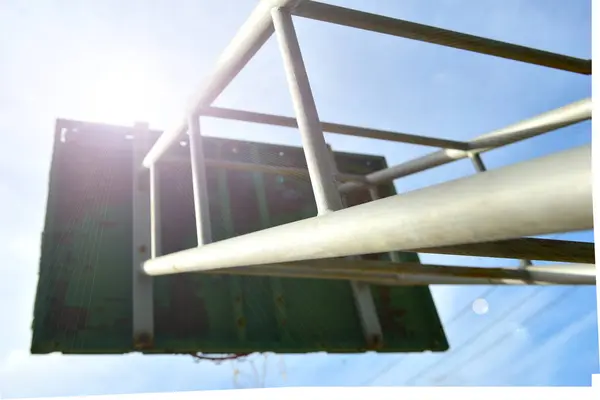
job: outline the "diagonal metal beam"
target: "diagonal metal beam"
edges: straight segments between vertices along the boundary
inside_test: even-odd
[[[470,149],[469,143],[464,142],[405,133],[376,129],[326,122],[321,122],[322,128],[324,132],[360,137],[427,146],[438,147],[449,149],[463,150],[465,151]],[[216,118],[272,125],[277,126],[295,128],[299,127],[295,118],[283,116],[239,110],[215,107],[208,107],[200,111],[201,115]]]
[[[476,36],[393,18],[313,1],[308,1],[298,6],[294,11],[294,15],[321,21],[420,41],[479,53],[551,68],[587,75],[592,75],[591,60],[577,58]]]
[[[343,203],[334,177],[336,170],[332,155],[325,141],[321,124],[316,107],[291,15],[288,10],[280,8],[274,8],[271,13],[288,83],[289,90],[297,119],[305,156],[317,207],[318,214],[323,215],[343,209]],[[376,349],[383,345],[383,334],[374,300],[369,286],[363,282],[351,280],[350,284],[357,311],[367,345],[371,349]]]
[[[595,261],[595,244],[583,242],[554,240],[550,239],[524,238],[499,241],[429,248],[413,249],[411,251],[423,253],[502,258],[528,259],[529,260],[593,264]]]

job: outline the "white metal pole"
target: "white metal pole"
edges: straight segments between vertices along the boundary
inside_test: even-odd
[[[386,285],[417,285],[440,284],[480,285],[493,284],[516,285],[596,285],[595,264],[569,264],[536,266],[525,269],[495,268],[487,267],[483,268],[459,266],[435,265],[425,265],[418,263],[404,262],[392,263],[377,261],[350,259],[340,259],[315,260],[225,269],[217,272],[221,274],[302,278],[345,280],[356,280]]]
[[[154,342],[153,278],[144,273],[142,266],[143,262],[153,257],[157,252],[160,240],[159,229],[160,218],[158,205],[156,165],[151,165],[150,172],[141,166],[143,156],[150,146],[149,139],[149,128],[147,123],[137,123],[134,128],[133,142],[132,183],[132,209],[133,213],[132,220],[133,233],[132,231],[132,321],[133,347],[140,350],[152,347]]]
[[[197,245],[199,246],[212,242],[212,237],[209,209],[209,200],[207,191],[206,174],[206,168],[204,152],[203,140],[200,129],[199,120],[198,116],[190,116],[188,120],[189,132],[189,142],[191,163],[194,205],[196,227],[197,239]]]
[[[571,72],[589,75],[591,74],[591,60],[587,60],[490,39],[416,23],[314,1],[302,3],[294,12],[295,15],[313,19],[337,24],[420,41],[479,53]]]
[[[544,239],[528,237],[514,239],[439,247],[422,249],[410,249],[413,251],[419,253],[456,255],[501,258],[525,259],[532,260],[539,260],[568,263],[581,263],[586,264],[595,262],[595,257],[594,253],[595,247],[595,243],[570,241],[551,239]]]
[[[336,173],[332,155],[325,141],[322,128],[314,100],[291,15],[288,11],[280,8],[273,8],[272,15],[276,34],[286,73],[288,84],[294,107],[310,177],[319,215],[323,215],[343,208],[342,200],[337,188]],[[382,330],[369,284],[351,280],[350,284],[366,341],[369,348],[374,349],[382,345],[383,341]]]
[[[151,166],[149,170],[150,180],[150,231],[151,241],[150,258],[156,258],[162,254],[161,243],[162,239],[161,230],[160,181],[160,173],[157,163]]]
[[[286,73],[289,88],[298,124],[318,212],[320,215],[343,208],[341,198],[338,192],[333,168],[329,160],[330,154],[326,143],[307,75],[291,16],[287,11],[280,8],[273,8],[272,13],[276,34]]]
[[[388,141],[459,150],[469,150],[469,144],[465,142],[400,132],[354,126],[336,123],[326,122],[321,122],[322,130],[326,132]],[[208,107],[201,110],[201,115],[209,117],[232,120],[256,123],[294,128],[298,127],[296,119],[292,117],[253,112],[242,110],[214,107]]]

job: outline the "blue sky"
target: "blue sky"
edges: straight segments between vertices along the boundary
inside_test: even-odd
[[[137,120],[147,120],[153,128],[167,128],[180,120],[186,101],[256,4],[255,0],[220,1],[196,0],[115,1],[39,0],[35,2],[8,0],[0,4],[0,129],[3,133],[0,162],[0,245],[5,261],[0,267],[0,323],[0,393],[6,397],[70,395],[293,385],[590,385],[592,373],[598,373],[598,343],[595,292],[594,287],[501,287],[490,292],[490,287],[432,287],[432,291],[445,327],[453,350],[443,354],[329,356],[322,354],[299,356],[257,356],[241,364],[194,363],[189,357],[142,357],[138,355],[96,357],[28,356],[30,331],[54,120],[58,117],[130,125]],[[590,78],[573,74],[298,18],[295,20],[321,120],[463,140],[592,95]],[[465,0],[339,0],[331,3],[584,58],[591,58],[591,1],[517,0],[491,1]],[[294,114],[276,44],[272,38],[217,101],[216,105],[286,115]],[[489,169],[591,142],[591,125],[589,121],[483,155]],[[202,124],[208,135],[299,145],[299,135],[294,130],[222,121],[208,120]],[[391,165],[432,151],[423,147],[331,135],[327,139],[336,150],[385,155]],[[397,190],[403,192],[474,173],[471,165],[465,160],[396,181]],[[517,261],[457,257],[423,256],[422,261],[466,265],[517,265]],[[485,295],[490,311],[481,316],[470,310],[470,303]],[[591,232],[561,236],[592,242]],[[234,382],[236,367],[241,372]]]

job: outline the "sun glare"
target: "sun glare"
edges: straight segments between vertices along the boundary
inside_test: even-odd
[[[74,86],[76,104],[71,104],[71,110],[76,111],[76,117],[80,119],[114,124],[131,125],[137,121],[151,122],[161,118],[160,114],[161,110],[160,103],[166,96],[165,83],[150,63],[134,58],[121,57],[114,61],[98,60],[89,58],[79,64],[74,76],[68,77]]]

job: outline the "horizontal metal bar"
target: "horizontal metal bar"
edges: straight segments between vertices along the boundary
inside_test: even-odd
[[[360,137],[412,144],[450,149],[463,150],[470,150],[469,143],[464,142],[405,133],[360,127],[335,123],[321,122],[322,128],[324,132]],[[201,115],[210,117],[271,125],[284,127],[297,128],[298,126],[295,118],[283,116],[216,107],[208,107],[201,110]]]
[[[488,145],[492,140],[495,144],[495,148],[513,143],[580,122],[587,120],[592,118],[592,102],[591,97],[547,112],[526,120],[501,129],[490,132],[480,136],[471,141],[472,152],[484,152],[492,149]],[[368,184],[380,184],[392,181],[396,179],[420,172],[458,160],[468,157],[469,152],[454,150],[441,150],[370,174],[366,176]],[[340,186],[340,192],[345,193],[364,187],[366,185],[352,182]],[[478,149],[474,146],[483,146]]]
[[[270,12],[273,7],[286,7],[292,9],[303,0],[262,0],[255,8],[247,20],[238,31],[233,39],[218,59],[214,71],[205,79],[203,84],[192,98],[189,109],[181,122],[172,129],[165,131],[159,138],[144,159],[143,165],[147,168],[159,159],[162,154],[181,136],[187,131],[187,122],[188,116],[199,116],[199,111],[203,108],[210,106],[214,101],[271,36],[274,30]]]
[[[309,179],[309,174],[308,169],[304,168],[288,167],[273,165],[269,165],[254,163],[250,163],[222,160],[205,158],[205,162],[206,166],[239,171],[247,171],[274,174],[304,179]],[[341,173],[338,172],[334,175],[339,182],[366,182],[365,175]],[[178,156],[165,155],[163,161],[167,162],[184,163],[189,163],[189,159]]]
[[[494,242],[469,244],[423,249],[410,249],[413,251],[421,253],[487,257],[525,259],[531,260],[560,262],[583,263],[589,263],[593,264],[595,261],[595,243],[532,238],[521,238]]]
[[[588,230],[592,228],[591,149],[588,145],[399,195],[386,198],[319,216],[228,239],[199,248],[186,250],[149,260],[144,263],[145,273],[157,275],[345,256],[493,241],[561,232]]]
[[[250,267],[231,268],[215,271],[204,272],[209,273],[239,275],[272,276],[295,278],[354,280],[365,281],[383,285],[416,285],[439,284],[538,284],[594,285],[596,281],[595,264],[573,264],[532,267],[528,269],[462,267],[460,266],[426,265],[418,263],[400,263],[352,259],[334,259],[303,261],[280,264],[262,265]]]
[[[310,179],[308,169],[291,167],[274,166],[261,164],[236,162],[220,160],[216,160],[206,159],[206,165],[219,168],[234,170],[260,172],[280,175],[294,177],[304,179]],[[335,176],[338,181],[347,182],[365,182],[366,178],[362,175],[354,174],[336,173]]]
[[[327,4],[312,1],[301,4],[294,11],[294,15],[312,19],[415,40],[479,53],[551,68],[587,75],[591,75],[591,60],[587,60],[485,38],[430,26]]]

